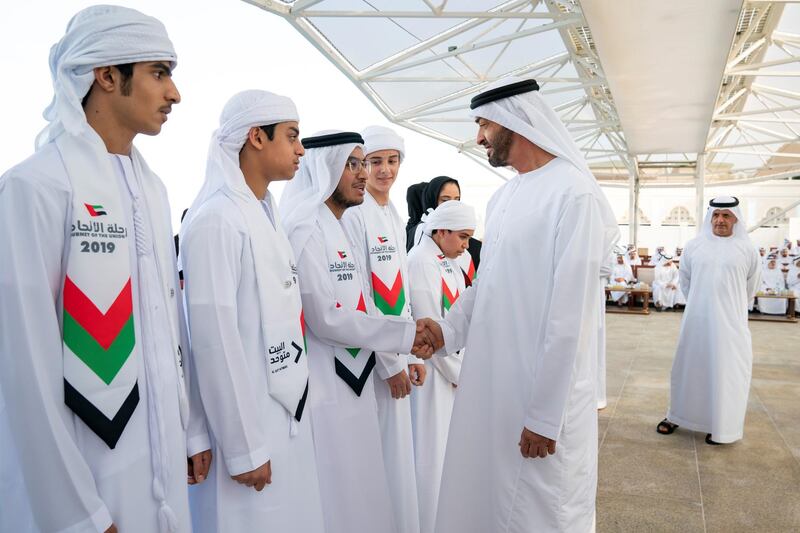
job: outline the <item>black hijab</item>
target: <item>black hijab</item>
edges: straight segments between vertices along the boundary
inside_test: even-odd
[[[438,204],[438,199],[442,188],[448,183],[453,183],[460,189],[459,182],[455,179],[448,176],[438,176],[430,181],[425,188],[423,196],[423,209],[425,213],[429,209],[435,209]]]
[[[406,247],[408,252],[414,244],[414,234],[417,226],[420,222],[424,212],[423,205],[423,195],[428,182],[422,182],[408,186],[406,197],[409,218],[406,226],[407,242]]]

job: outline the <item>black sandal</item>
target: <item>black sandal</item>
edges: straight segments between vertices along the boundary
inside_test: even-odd
[[[712,436],[710,433],[706,435],[705,439],[705,443],[709,445],[721,445],[724,443],[717,442],[712,440],[711,437]]]
[[[658,424],[656,429],[657,433],[664,435],[669,435],[673,433],[679,426],[670,422],[666,418]]]

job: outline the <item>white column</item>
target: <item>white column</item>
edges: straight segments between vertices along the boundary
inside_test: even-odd
[[[629,181],[629,242],[638,248],[638,236],[639,222],[638,218],[639,206],[639,192],[640,188],[638,162],[635,156],[629,156],[632,163],[629,170],[630,174]]]
[[[705,214],[704,190],[705,174],[705,165],[706,153],[697,154],[695,184],[695,202],[696,212],[695,216],[696,222],[696,235],[699,235]]]

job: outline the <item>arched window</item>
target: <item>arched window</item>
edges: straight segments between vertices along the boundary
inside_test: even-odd
[[[650,218],[646,216],[640,206],[638,209],[638,216],[639,226],[650,226],[651,224]],[[629,217],[626,211],[625,214],[619,219],[618,224],[623,225],[629,225]]]
[[[789,222],[789,218],[785,212],[783,214],[761,226],[762,227],[768,227],[777,228],[783,225],[787,225]],[[784,209],[776,206],[769,209],[765,214],[765,218],[768,218],[781,212]]]
[[[672,208],[668,216],[662,221],[662,226],[695,225],[695,220],[688,209],[683,206],[677,206]]]

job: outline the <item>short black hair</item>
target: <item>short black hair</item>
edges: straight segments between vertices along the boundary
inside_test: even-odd
[[[121,92],[123,96],[129,96],[131,93],[131,86],[134,67],[134,63],[128,63],[113,66],[120,72],[122,80]],[[91,92],[91,86],[89,90],[83,98],[81,103],[82,107],[85,107]]]
[[[277,124],[269,124],[271,125],[264,126],[260,126],[260,129],[264,131],[267,136],[268,140],[270,141],[274,140],[275,129]]]

